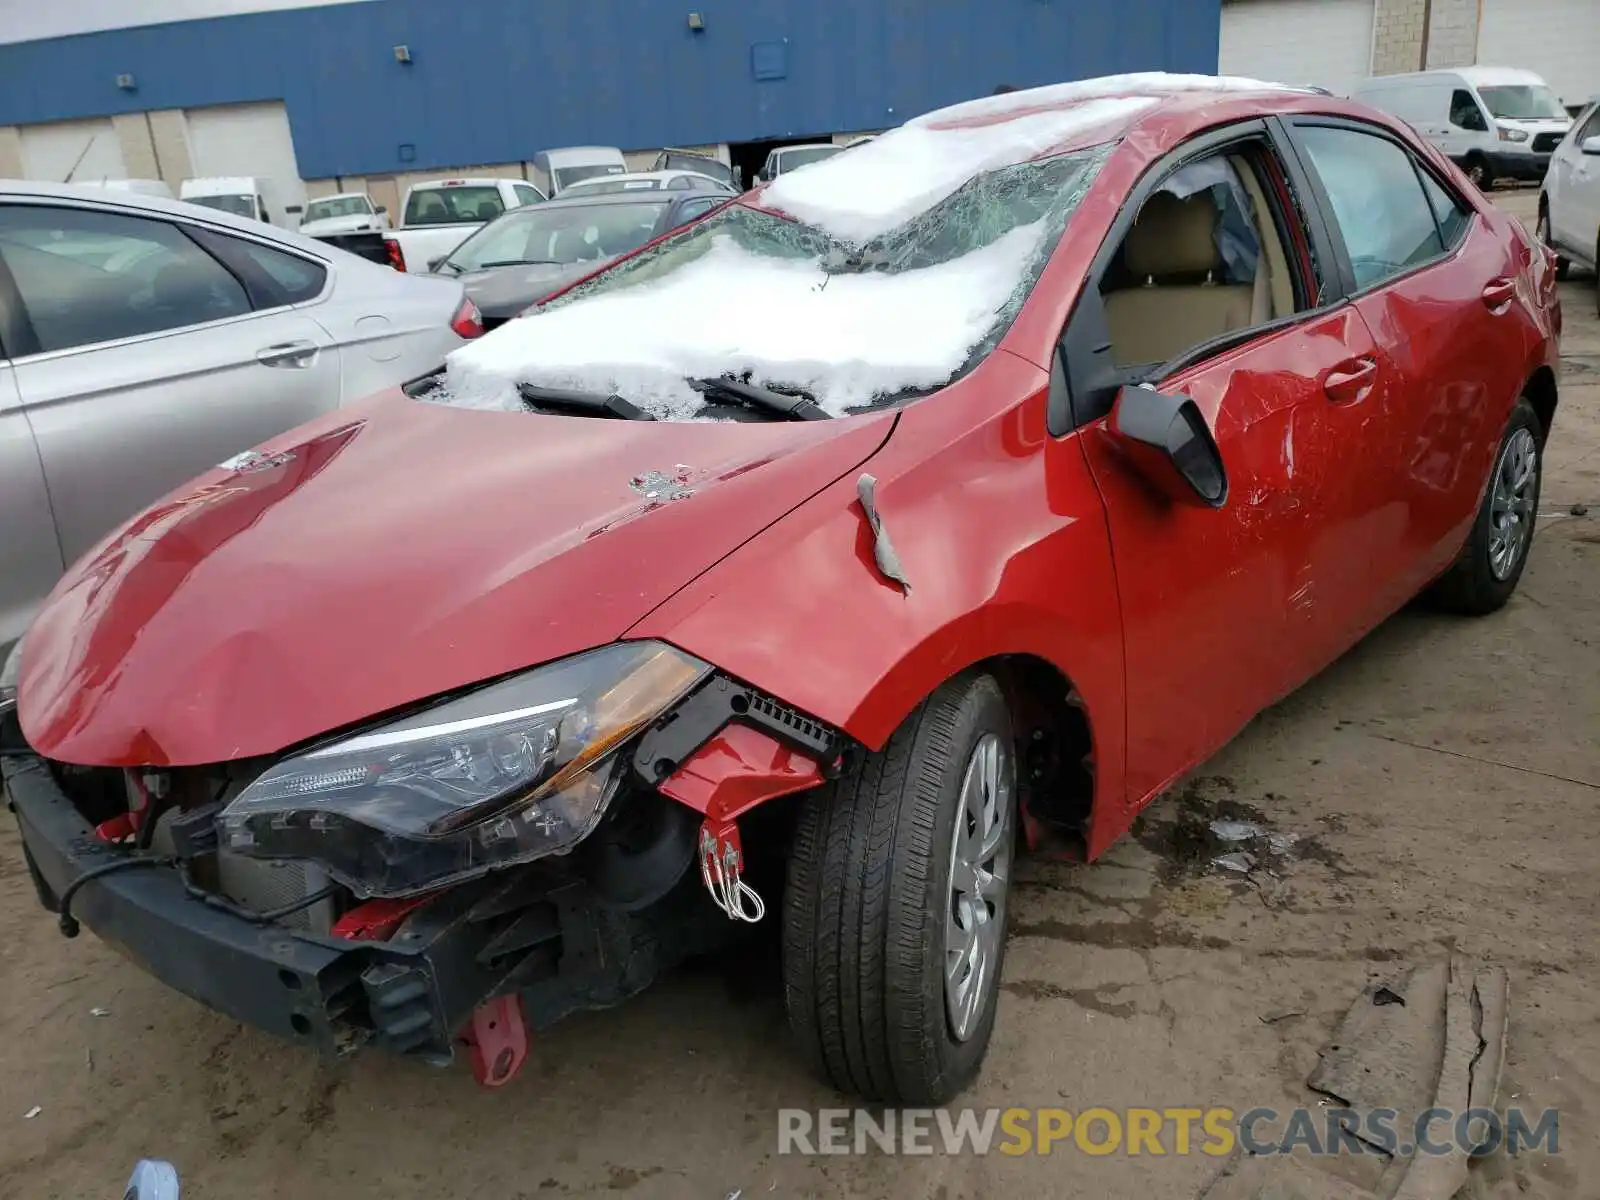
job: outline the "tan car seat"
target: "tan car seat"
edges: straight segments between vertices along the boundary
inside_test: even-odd
[[[1190,347],[1232,330],[1249,327],[1256,302],[1255,287],[1214,282],[1222,264],[1214,232],[1219,214],[1208,195],[1200,193],[1183,200],[1165,190],[1152,196],[1141,210],[1124,242],[1123,257],[1128,273],[1142,282],[1107,294],[1104,300],[1114,359],[1119,366],[1166,362]]]

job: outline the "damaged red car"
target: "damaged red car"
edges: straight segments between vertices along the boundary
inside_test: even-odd
[[[1013,862],[1024,851],[1094,858],[1152,797],[1417,594],[1472,615],[1502,607],[1526,565],[1557,392],[1558,311],[1550,256],[1404,124],[1328,95],[1225,79],[1129,76],[989,97],[936,112],[775,182],[633,252],[451,357],[439,372],[288,433],[211,471],[111,534],[62,580],[9,661],[2,771],[38,896],[70,936],[83,923],[175,989],[251,1025],[330,1053],[364,1045],[438,1063],[466,1048],[482,1083],[512,1078],[533,1030],[636,994],[666,967],[768,921],[781,927],[785,1000],[799,1047],[838,1088],[883,1100],[936,1104],[974,1079],[995,1027]]]

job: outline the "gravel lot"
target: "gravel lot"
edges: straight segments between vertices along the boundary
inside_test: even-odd
[[[1404,961],[1459,948],[1509,968],[1512,1005],[1504,1099],[1562,1109],[1561,1154],[1488,1159],[1468,1190],[1475,1198],[1600,1196],[1600,960],[1595,947],[1600,780],[1600,334],[1592,279],[1564,284],[1566,365],[1535,551],[1508,610],[1478,622],[1405,611],[1292,698],[1265,714],[1196,777],[1148,810],[1138,835],[1093,868],[1025,863],[996,1042],[973,1105],[1282,1107],[1314,1101],[1301,1082],[1338,1018],[1363,985]],[[1001,1158],[778,1158],[775,1109],[840,1103],[808,1077],[788,1044],[771,956],[687,969],[619,1011],[574,1020],[538,1042],[524,1075],[500,1093],[479,1092],[464,1068],[444,1072],[367,1057],[331,1066],[236,1025],[159,986],[90,936],[66,943],[34,901],[12,823],[0,821],[0,906],[12,935],[0,968],[0,1188],[15,1197],[112,1197],[139,1155],[171,1158],[184,1174],[186,1197],[529,1197],[622,1193],[645,1197],[971,1197],[999,1195],[1194,1198],[1219,1167],[1206,1156]],[[1244,812],[1302,840],[1259,887],[1214,871],[1201,830],[1216,812]],[[1502,198],[1531,220],[1532,191]]]

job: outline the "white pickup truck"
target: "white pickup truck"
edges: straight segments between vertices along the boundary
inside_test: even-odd
[[[443,259],[477,229],[507,210],[541,202],[547,198],[537,187],[521,179],[461,178],[415,184],[406,194],[399,228],[383,235],[389,264],[407,273],[428,273],[433,263]]]

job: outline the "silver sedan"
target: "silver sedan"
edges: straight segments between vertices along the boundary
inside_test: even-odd
[[[483,330],[479,315],[457,282],[405,275],[299,235],[209,209],[106,189],[0,181],[0,658],[67,566],[128,517],[201,472],[325,411],[435,368],[449,351]]]

